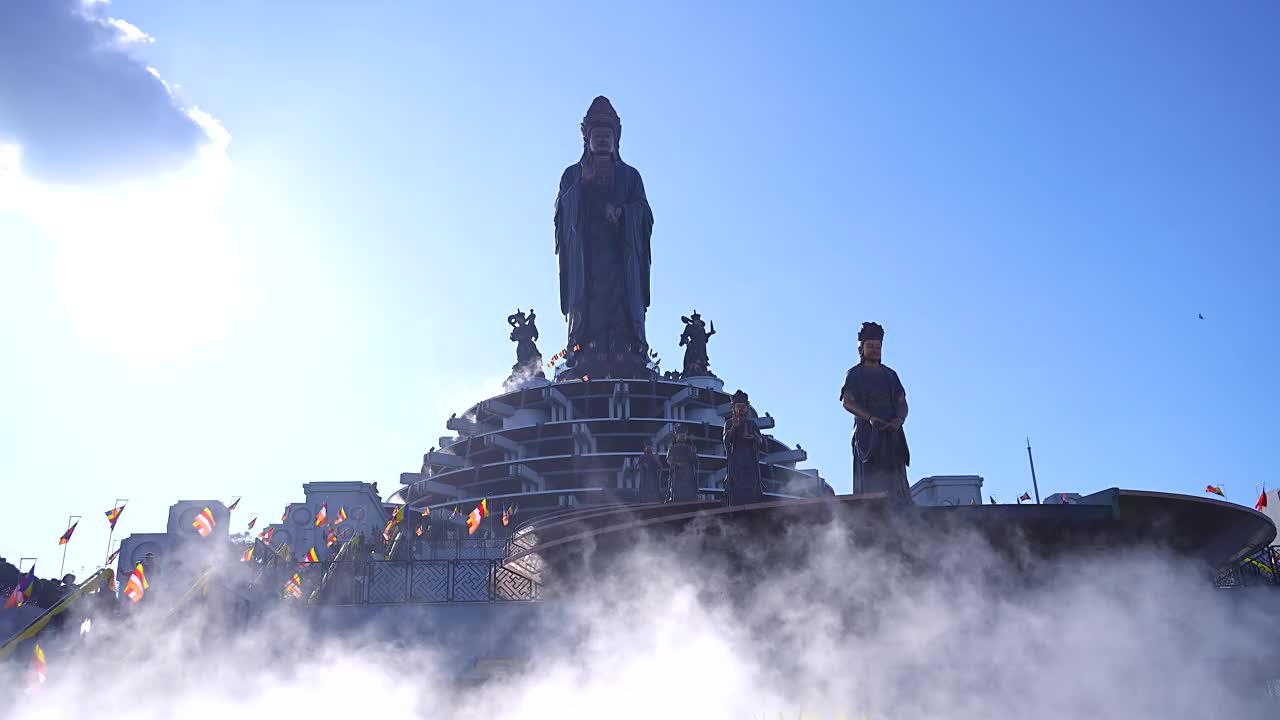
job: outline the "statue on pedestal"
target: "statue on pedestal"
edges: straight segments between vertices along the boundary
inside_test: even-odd
[[[709,338],[716,333],[713,320],[709,333],[699,313],[695,310],[690,317],[681,316],[681,320],[685,323],[685,328],[680,338],[679,345],[686,347],[684,358],[682,377],[707,376],[715,377],[709,369],[709,360],[707,352],[707,346]]]
[[[864,322],[858,334],[860,362],[848,371],[839,396],[844,408],[856,417],[852,443],[853,459],[853,493],[886,492],[896,502],[911,503],[906,470],[910,460],[909,451],[902,427],[907,417],[908,408],[904,388],[896,372],[881,363],[884,329],[876,322]]]
[[[690,502],[698,499],[697,475],[698,456],[696,450],[689,441],[687,428],[682,425],[677,428],[674,441],[668,450],[667,459],[669,470],[668,492],[667,497],[669,502]]]
[[[643,453],[638,462],[638,482],[640,502],[649,503],[656,503],[661,501],[660,483],[661,467],[652,442],[646,442]]]
[[[555,250],[558,258],[561,308],[568,322],[568,347],[580,346],[566,375],[599,377],[649,377],[645,317],[650,301],[650,241],[653,217],[639,172],[622,161],[618,150],[622,124],[608,99],[602,96],[594,99],[580,126],[584,145],[581,158],[563,172],[555,205]]]
[[[508,316],[507,321],[512,328],[510,340],[517,343],[516,351],[517,357],[516,363],[512,366],[512,373],[504,383],[504,388],[509,390],[518,388],[526,381],[536,378],[545,378],[542,368],[542,357],[536,345],[539,336],[536,324],[536,314],[532,308],[528,316],[518,309],[516,313]]]
[[[739,389],[732,397],[732,413],[725,425],[723,439],[726,449],[727,461],[727,474],[725,482],[726,503],[732,506],[749,504],[763,501],[762,481],[759,470],[759,453],[763,440],[757,423],[748,416],[748,395]]]

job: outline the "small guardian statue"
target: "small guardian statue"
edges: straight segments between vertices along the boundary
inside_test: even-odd
[[[840,393],[840,399],[845,410],[855,416],[852,445],[853,461],[853,493],[885,492],[894,502],[911,503],[906,470],[910,457],[903,427],[908,411],[904,388],[896,372],[881,362],[884,330],[878,323],[866,322],[858,333],[858,348],[860,362],[848,371]]]
[[[698,457],[695,447],[689,442],[687,426],[681,425],[675,430],[675,438],[667,453],[667,462],[669,469],[669,476],[667,498],[667,502],[690,502],[698,499],[697,474]]]
[[[510,340],[517,343],[516,351],[517,357],[516,362],[512,367],[512,373],[504,383],[504,389],[509,391],[520,387],[530,380],[537,378],[546,378],[542,368],[542,357],[536,345],[539,335],[536,325],[536,314],[532,308],[527,317],[519,308],[516,313],[508,316],[507,321],[511,327]]]
[[[681,316],[681,320],[686,324],[678,345],[686,348],[684,359],[682,377],[708,376],[715,377],[709,369],[709,360],[707,352],[707,345],[710,337],[716,333],[713,320],[708,333],[706,324],[695,309],[690,317]]]
[[[638,484],[640,503],[657,503],[661,501],[660,479],[661,475],[661,466],[652,442],[646,442],[643,453],[638,462]]]
[[[759,470],[759,455],[763,440],[758,424],[749,416],[748,394],[739,389],[732,397],[732,413],[725,425],[723,439],[727,457],[727,474],[725,482],[726,503],[731,506],[744,505],[763,501],[762,479]]]

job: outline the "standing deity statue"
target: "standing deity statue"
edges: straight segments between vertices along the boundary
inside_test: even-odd
[[[739,389],[732,397],[732,413],[725,426],[723,439],[728,460],[725,487],[727,504],[732,506],[749,504],[763,501],[762,481],[759,469],[759,454],[764,441],[758,425],[748,414],[748,395]]]
[[[903,427],[908,411],[904,388],[896,372],[881,363],[884,329],[875,322],[864,323],[858,334],[860,362],[848,371],[840,395],[843,407],[856,418],[852,443],[853,461],[853,493],[886,492],[894,502],[911,503],[906,470],[910,457]]]
[[[643,453],[638,462],[638,478],[639,500],[644,503],[656,503],[661,501],[661,491],[660,487],[661,467],[652,442],[646,442]]]
[[[702,320],[700,314],[695,310],[690,317],[681,316],[681,320],[685,323],[685,328],[679,340],[679,346],[686,347],[684,358],[682,377],[707,376],[715,377],[709,369],[709,360],[707,352],[707,346],[709,338],[716,333],[712,320],[709,333],[706,323]]]
[[[555,250],[558,258],[561,309],[568,323],[568,347],[581,346],[573,361],[575,375],[648,377],[645,318],[650,302],[651,237],[653,217],[639,172],[622,161],[618,152],[622,124],[608,99],[602,96],[594,99],[581,124],[583,151],[581,158],[563,172],[555,205]]]
[[[517,389],[523,382],[535,378],[546,378],[542,370],[542,357],[536,345],[539,335],[536,325],[536,314],[532,308],[528,316],[518,309],[516,313],[508,316],[507,321],[511,327],[510,340],[517,343],[516,351],[517,357],[516,362],[512,367],[512,373],[503,384],[506,389]]]
[[[687,428],[682,425],[675,431],[675,438],[667,453],[667,462],[669,469],[669,486],[667,497],[669,502],[690,502],[698,499],[697,475],[698,456],[696,450],[689,441]]]

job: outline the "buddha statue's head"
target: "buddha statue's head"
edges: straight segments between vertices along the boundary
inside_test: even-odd
[[[581,124],[581,128],[584,144],[584,155],[608,155],[617,159],[621,132],[620,120],[608,99],[602,95],[594,99]]]

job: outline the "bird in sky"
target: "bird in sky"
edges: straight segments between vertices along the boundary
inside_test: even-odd
[[[1204,320],[1205,319],[1202,313],[1200,313],[1199,312],[1198,317],[1200,320]]]

